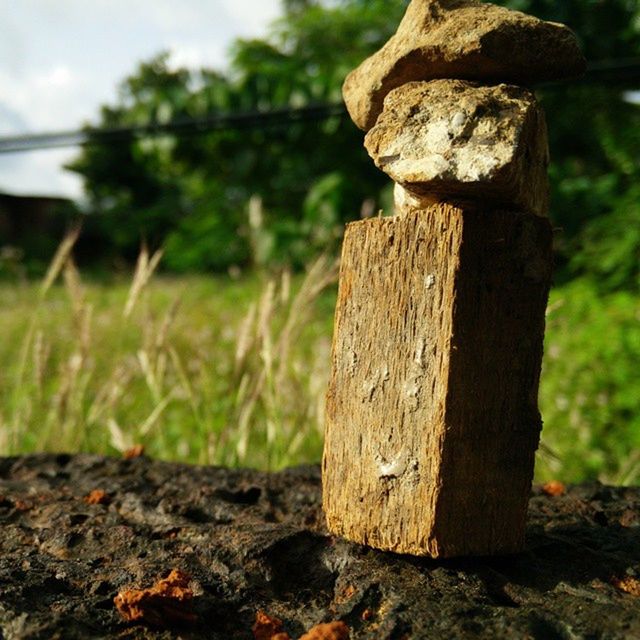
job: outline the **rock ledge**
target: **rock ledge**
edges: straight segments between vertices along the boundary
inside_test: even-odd
[[[352,639],[453,638],[640,638],[640,488],[610,488],[597,484],[572,487],[563,495],[549,496],[535,488],[531,500],[526,552],[516,556],[438,562],[374,551],[330,537],[323,526],[319,469],[313,466],[272,473],[170,464],[143,458],[123,460],[94,456],[41,455],[0,459],[0,637],[7,640],[27,638],[141,638],[249,639],[258,609],[280,618],[291,637],[298,637],[317,623],[341,620],[349,626]],[[124,589],[147,587],[175,569],[191,576],[193,621],[184,626],[172,619],[155,627],[128,623],[118,614],[113,598]],[[87,499],[94,491],[105,492],[101,500]]]

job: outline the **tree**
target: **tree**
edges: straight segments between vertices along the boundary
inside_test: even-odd
[[[551,153],[552,217],[560,232],[557,237],[558,265],[558,280],[562,281],[582,275],[592,276],[599,289],[606,291],[627,288],[640,291],[640,232],[636,232],[640,215],[640,108],[628,100],[627,91],[639,88],[637,84],[583,84],[542,88],[541,95],[549,123]],[[588,62],[624,60],[640,57],[640,5],[634,0],[605,0],[598,2],[587,0],[508,0],[503,4],[551,20],[566,23],[577,33]]]
[[[180,184],[184,169],[176,164],[174,154],[176,140],[170,137],[142,138],[126,135],[116,143],[111,145],[93,144],[84,147],[81,154],[68,168],[81,174],[95,215],[100,216],[99,225],[115,246],[127,258],[134,258],[142,237],[157,244],[163,240],[167,230],[167,221],[180,206]],[[170,71],[167,66],[167,55],[163,54],[139,66],[136,73],[126,79],[119,88],[119,100],[117,106],[103,106],[100,114],[101,128],[113,128],[167,121],[188,115],[186,105],[189,95],[190,74],[186,70]]]
[[[71,168],[83,176],[92,202],[116,248],[127,257],[136,252],[140,236],[156,242],[169,238],[168,264],[174,268],[221,268],[230,263],[249,261],[249,245],[243,231],[246,203],[253,194],[262,196],[275,259],[302,262],[320,241],[326,243],[333,233],[317,233],[318,228],[327,230],[359,215],[364,201],[375,208],[382,205],[388,181],[373,165],[362,148],[362,133],[345,117],[319,122],[297,122],[275,127],[210,132],[199,136],[129,139],[114,147],[87,146]],[[312,0],[286,0],[284,17],[275,23],[266,40],[237,40],[232,53],[229,72],[170,70],[164,55],[142,65],[122,84],[118,104],[101,109],[101,126],[170,121],[182,118],[339,102],[344,75],[384,43],[395,30],[405,8],[405,0],[337,0],[329,4]],[[638,209],[640,108],[624,99],[626,86],[573,85],[543,87],[540,92],[550,125],[553,221],[562,231],[558,238],[559,280],[594,273],[604,288],[638,287],[640,239],[627,231],[629,216],[640,217]],[[552,20],[565,22],[575,29],[590,61],[640,56],[640,10],[634,0],[504,0],[503,4]]]
[[[248,260],[248,246],[241,236],[244,205],[253,194],[261,195],[266,206],[268,227],[275,238],[275,258],[298,262],[308,259],[309,240],[316,236],[313,226],[321,222],[330,226],[357,217],[364,201],[377,198],[386,180],[368,161],[361,144],[361,135],[346,118],[336,118],[323,122],[300,122],[272,128],[217,132],[186,138],[173,137],[126,139],[116,146],[89,145],[70,168],[83,176],[94,208],[117,250],[127,258],[136,252],[140,236],[156,242],[169,236],[168,264],[176,268],[215,267]],[[340,101],[340,85],[348,70],[387,40],[403,10],[403,2],[375,0],[366,4],[347,2],[328,8],[314,2],[291,2],[267,40],[240,40],[235,44],[228,76],[207,71],[170,71],[164,54],[141,66],[121,84],[118,105],[102,107],[100,126],[111,127],[225,113],[235,113]],[[193,240],[206,229],[224,235],[226,250],[215,252],[215,262],[204,258],[212,255],[209,246],[194,252]],[[331,210],[314,206],[329,183],[334,187]],[[192,250],[177,252],[188,243]]]

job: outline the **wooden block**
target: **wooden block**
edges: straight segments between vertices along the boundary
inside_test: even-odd
[[[356,542],[391,551],[436,557],[515,552],[522,549],[528,499],[541,423],[537,400],[544,330],[544,317],[551,275],[551,230],[547,219],[515,212],[461,208],[443,202],[402,216],[366,220],[350,224],[345,235],[334,334],[331,378],[327,395],[327,421],[323,468],[323,503],[330,531]]]

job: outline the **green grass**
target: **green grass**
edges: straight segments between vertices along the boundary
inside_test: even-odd
[[[615,484],[637,484],[640,480],[640,297],[630,292],[621,292],[604,295],[589,280],[578,280],[552,292],[548,314],[544,364],[541,384],[540,403],[545,425],[542,439],[557,457],[540,456],[537,473],[544,477],[556,476],[573,480],[596,478]]]
[[[329,360],[332,304],[336,293],[328,291],[335,281],[335,265],[321,260],[305,275],[292,279],[288,272],[269,278],[255,275],[237,280],[219,277],[151,278],[133,298],[131,282],[81,283],[73,266],[65,268],[65,284],[50,287],[43,297],[40,285],[0,286],[0,320],[4,338],[0,345],[0,448],[7,454],[35,451],[88,451],[116,454],[141,443],[153,457],[197,462],[277,468],[296,462],[317,460],[322,438],[322,397]]]
[[[322,260],[305,275],[292,277],[286,271],[276,276],[254,274],[240,278],[194,276],[175,278],[152,275],[151,256],[144,256],[133,282],[82,282],[72,263],[59,260],[49,279],[62,274],[60,284],[0,284],[0,448],[7,455],[35,451],[87,451],[116,454],[142,443],[150,456],[183,461],[276,468],[297,463],[319,461],[322,445],[324,391],[328,375],[336,273],[334,265]],[[549,309],[541,403],[545,426],[537,467],[538,480],[556,478],[572,482],[594,477],[617,484],[640,481],[640,300],[629,293],[601,296],[586,282],[575,282],[553,292]]]

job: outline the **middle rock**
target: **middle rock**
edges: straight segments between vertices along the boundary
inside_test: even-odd
[[[548,192],[547,167],[549,158],[546,126],[543,112],[530,90],[510,85],[484,86],[460,80],[435,80],[430,82],[412,82],[399,87],[388,94],[384,102],[384,109],[376,124],[366,135],[365,145],[375,164],[411,194],[432,199],[474,200],[509,207],[543,216],[548,213]]]

